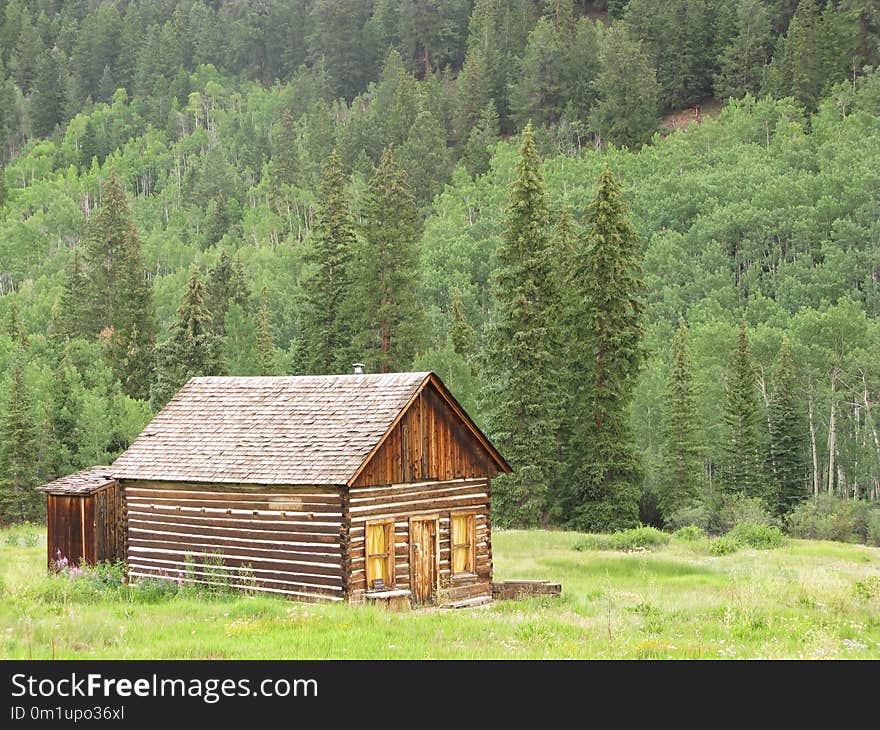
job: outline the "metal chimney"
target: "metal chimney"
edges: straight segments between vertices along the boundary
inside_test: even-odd
[[[363,374],[364,363],[353,363],[354,374]]]

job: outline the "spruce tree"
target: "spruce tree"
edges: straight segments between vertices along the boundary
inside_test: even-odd
[[[475,333],[473,328],[468,321],[462,300],[460,292],[456,291],[451,305],[452,325],[450,331],[450,338],[455,352],[465,360],[471,356],[474,347]]]
[[[10,383],[0,424],[0,524],[6,525],[19,522],[38,520],[42,515],[43,497],[35,488],[39,482],[38,472],[37,429],[31,413],[30,396],[24,380],[25,359],[23,350],[20,346],[15,353],[10,375]]]
[[[240,307],[244,316],[249,313],[249,304],[250,294],[243,264],[239,256],[231,256],[225,248],[221,253],[215,266],[208,270],[208,280],[206,286],[206,306],[211,315],[216,335],[221,338],[226,335],[226,314],[229,306],[232,302]]]
[[[596,84],[600,100],[593,112],[592,123],[604,139],[617,145],[639,146],[649,141],[659,125],[659,107],[660,87],[656,79],[656,74],[640,42],[630,38],[624,28],[615,25],[607,32],[601,59],[602,63]]]
[[[489,326],[484,364],[486,385],[482,398],[492,438],[513,468],[513,473],[498,478],[493,486],[493,522],[501,526],[538,524],[545,520],[547,513],[547,495],[557,475],[556,442],[559,414],[559,390],[556,354],[558,345],[557,324],[557,294],[554,280],[548,231],[548,211],[544,180],[531,124],[527,124],[523,132],[506,214],[506,231],[497,251],[498,266],[493,283],[494,307]]]
[[[112,171],[102,189],[102,205],[89,222],[84,242],[87,276],[83,295],[92,308],[84,323],[87,335],[102,334],[106,341],[108,362],[127,395],[137,398],[147,398],[154,365],[155,324],[152,306],[152,288],[142,261],[138,236],[127,203],[124,191],[116,172]]]
[[[441,122],[430,111],[422,110],[416,117],[410,129],[406,140],[400,151],[400,164],[406,171],[408,185],[420,208],[429,206],[434,197],[451,178],[452,168],[452,160],[446,145],[446,132]]]
[[[687,327],[682,323],[678,329],[672,344],[672,361],[667,386],[663,431],[664,449],[661,474],[657,489],[659,506],[663,514],[667,518],[677,511],[690,506],[698,499],[701,480],[700,448],[697,439],[697,413],[692,359],[689,349]]]
[[[772,392],[769,409],[769,426],[772,461],[775,481],[773,499],[777,513],[783,515],[789,512],[802,500],[808,496],[806,480],[806,427],[802,416],[803,410],[799,401],[799,396],[788,339],[783,337],[772,381]]]
[[[302,281],[303,298],[300,324],[306,355],[306,371],[311,374],[328,374],[348,371],[353,330],[347,307],[351,286],[351,261],[355,245],[352,215],[347,189],[347,177],[340,157],[334,148],[324,166],[310,248],[306,255],[307,269]]]
[[[26,347],[29,343],[26,330],[21,320],[16,300],[10,299],[6,332],[15,346]]]
[[[52,478],[58,478],[75,470],[78,465],[77,455],[79,443],[79,434],[78,419],[82,405],[75,389],[76,370],[65,355],[56,368],[50,396],[49,430],[51,436],[50,455],[47,467]]]
[[[257,326],[257,349],[260,375],[268,376],[277,375],[277,360],[275,350],[274,336],[272,331],[268,292],[267,288],[264,286],[261,293],[261,303],[258,315]]]
[[[422,336],[423,313],[418,296],[419,288],[416,245],[420,231],[420,222],[414,198],[408,184],[406,173],[394,160],[393,149],[390,145],[383,153],[378,167],[369,185],[363,207],[363,239],[357,249],[355,280],[357,284],[349,301],[351,316],[359,323],[355,336],[355,358],[364,362],[370,370],[384,372],[404,370],[410,367]]]
[[[76,246],[65,273],[60,303],[60,333],[61,337],[68,340],[83,335],[88,331],[91,314],[91,303],[82,295],[87,289],[87,278],[80,255],[80,247]]]
[[[730,494],[739,494],[749,497],[767,498],[761,451],[760,429],[762,422],[757,381],[751,354],[745,322],[740,324],[736,353],[730,369],[724,417],[727,435],[724,447],[723,482],[725,491]]]
[[[55,48],[42,53],[37,64],[30,113],[32,127],[34,135],[42,137],[50,135],[63,120],[63,107],[65,99],[63,68],[64,61],[59,50]]]
[[[468,136],[462,157],[462,163],[470,174],[474,177],[481,175],[488,171],[491,163],[491,154],[490,147],[498,140],[499,130],[499,118],[494,104],[490,99],[487,103]]]
[[[162,407],[190,377],[220,375],[222,370],[220,355],[221,340],[217,336],[210,313],[205,305],[205,288],[197,270],[193,269],[171,330],[170,338],[161,347],[159,353],[159,370],[151,391],[151,400],[155,406]]]
[[[569,356],[573,422],[568,453],[571,466],[571,490],[566,520],[578,529],[605,530],[629,527],[638,523],[640,467],[629,426],[628,410],[643,357],[641,345],[644,283],[641,274],[641,254],[637,235],[628,222],[619,186],[607,166],[599,178],[596,196],[587,209],[585,235],[579,239],[570,270],[569,288],[573,297],[568,310]]]
[[[722,54],[719,72],[715,79],[715,92],[718,97],[724,99],[731,97],[739,98],[748,93],[754,95],[759,93],[770,56],[772,39],[770,14],[762,0],[739,0],[736,21],[736,35],[731,43]]]

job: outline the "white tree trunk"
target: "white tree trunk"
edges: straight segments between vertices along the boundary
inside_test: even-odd
[[[813,484],[814,498],[818,498],[819,488],[819,470],[816,439],[816,432],[814,420],[814,407],[812,383],[810,383],[808,390],[808,411],[810,438],[811,447]]]

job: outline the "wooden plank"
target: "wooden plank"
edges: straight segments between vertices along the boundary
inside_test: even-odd
[[[304,534],[316,534],[339,535],[342,523],[334,524],[320,523],[316,521],[287,520],[276,516],[274,520],[268,516],[211,514],[178,513],[177,511],[142,508],[135,509],[130,507],[128,511],[129,519],[137,518],[144,520],[155,519],[171,523],[188,524],[221,527],[247,527],[254,529],[283,532],[300,532]]]
[[[219,525],[207,525],[204,520],[197,523],[181,519],[151,519],[134,515],[128,520],[130,532],[138,529],[150,532],[183,532],[200,536],[233,537],[245,540],[268,541],[281,541],[301,547],[313,544],[327,546],[339,544],[339,536],[296,530],[268,530],[258,524],[254,527],[234,521]]]

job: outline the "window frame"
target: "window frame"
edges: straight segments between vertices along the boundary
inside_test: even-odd
[[[371,556],[381,556],[381,553],[372,554],[368,552],[368,534],[371,527],[380,527],[384,530],[386,551],[384,555],[386,577],[385,582],[388,590],[394,589],[396,585],[395,534],[395,522],[393,518],[378,520],[369,520],[365,522],[364,545],[366,591],[371,592],[377,590],[372,587],[369,571]]]
[[[450,526],[449,530],[450,550],[450,574],[453,579],[472,577],[476,575],[476,522],[477,512],[460,511],[458,512],[450,512]],[[468,542],[455,544],[454,539],[454,530],[455,518],[465,518]],[[461,547],[467,546],[468,550],[467,560],[465,565],[466,570],[459,572],[454,572],[456,546]]]

